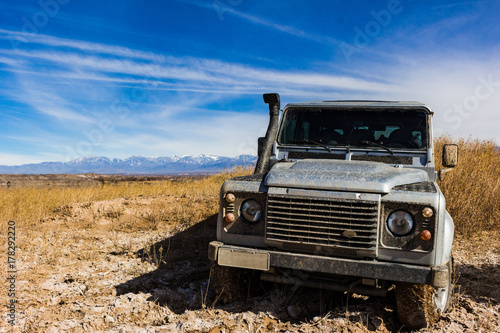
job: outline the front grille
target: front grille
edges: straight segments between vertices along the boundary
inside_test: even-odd
[[[266,238],[274,244],[286,244],[288,249],[294,243],[298,251],[306,245],[311,245],[327,250],[321,252],[334,253],[343,251],[331,251],[335,249],[354,250],[354,254],[360,251],[359,255],[376,257],[377,247],[377,232],[379,209],[379,201],[349,200],[338,200],[304,197],[295,197],[280,195],[269,195],[267,209]]]

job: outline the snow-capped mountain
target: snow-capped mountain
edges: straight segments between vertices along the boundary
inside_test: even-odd
[[[67,162],[46,162],[35,164],[28,164],[16,166],[4,166],[0,165],[0,173],[7,174],[57,174],[64,173],[73,174],[88,173],[111,174],[169,174],[217,172],[237,166],[247,166],[254,165],[257,160],[257,156],[245,155],[241,155],[233,158],[213,155],[186,155],[184,156],[162,157],[148,157],[134,156],[124,159],[101,157],[86,157],[77,159]]]

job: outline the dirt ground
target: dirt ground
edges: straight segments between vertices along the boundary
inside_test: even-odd
[[[215,215],[201,221],[191,221],[173,226],[168,222],[152,225],[148,219],[155,202],[167,202],[173,207],[186,204],[189,199],[167,196],[127,198],[79,204],[63,207],[44,219],[39,227],[17,228],[17,317],[13,332],[323,332],[392,332],[405,331],[396,317],[394,295],[390,293],[386,298],[370,297],[279,285],[266,285],[245,301],[221,304],[209,284],[209,263],[207,257],[207,243],[215,237]],[[427,332],[500,332],[500,246],[500,233],[490,235],[482,235],[470,240],[456,239],[454,247],[457,277],[452,309]],[[13,330],[7,323],[7,309],[3,306],[1,312],[0,331],[5,332]],[[7,293],[1,292],[0,303],[4,305],[8,302]],[[6,264],[6,252],[2,251],[0,262]],[[2,282],[7,278],[2,268]]]

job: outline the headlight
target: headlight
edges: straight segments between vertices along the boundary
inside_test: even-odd
[[[409,213],[405,211],[399,210],[400,211],[395,211],[390,214],[387,220],[387,224],[390,231],[394,234],[398,236],[403,236],[409,234],[413,228],[414,223],[412,217]]]
[[[255,200],[251,199],[244,202],[241,208],[241,213],[245,220],[249,222],[255,222],[259,221],[262,215],[262,206]]]

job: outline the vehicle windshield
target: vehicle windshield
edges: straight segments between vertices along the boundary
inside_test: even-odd
[[[385,109],[375,110],[351,109],[347,110],[333,109],[290,108],[285,112],[277,143],[284,145],[317,145],[331,147],[368,147],[380,149],[385,148],[422,150],[427,148],[427,114],[422,110],[409,110]]]

